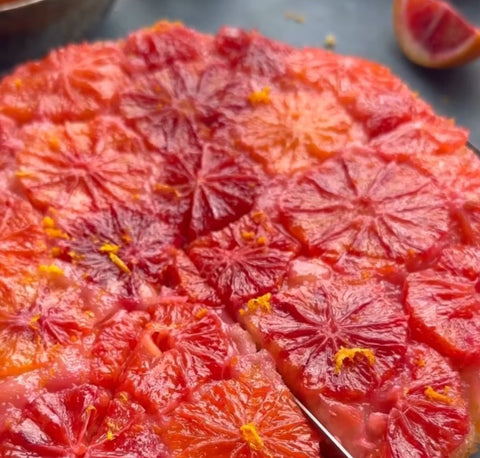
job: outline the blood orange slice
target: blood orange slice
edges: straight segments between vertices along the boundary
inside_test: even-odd
[[[234,380],[228,380],[206,385],[195,397],[193,401],[182,405],[175,411],[170,420],[162,430],[161,435],[173,454],[179,454],[186,458],[215,456],[256,457],[287,456],[301,458],[319,456],[318,442],[287,390],[264,383],[263,386]]]
[[[210,35],[202,34],[187,28],[179,23],[172,23],[165,21],[160,21],[150,28],[145,29],[135,32],[128,37],[124,46],[124,51],[127,56],[127,64],[129,71],[135,74],[143,74],[148,71],[160,70],[177,62],[188,62],[204,58],[208,52],[209,45],[211,45],[212,39]]]
[[[256,92],[250,95],[253,106],[251,110],[246,111],[239,117],[236,132],[238,143],[248,150],[254,158],[262,163],[267,171],[273,174],[280,173],[289,173],[311,166],[314,158],[323,159],[340,150],[353,137],[352,128],[353,121],[330,91],[316,93],[308,89],[283,92],[273,90],[260,99]],[[268,87],[262,90],[268,91]]]
[[[117,396],[110,404],[105,417],[90,445],[84,458],[116,458],[121,457],[128,458],[151,457],[159,458],[168,456],[167,450],[156,431],[158,428],[142,407],[132,402],[125,392],[119,392]]]
[[[401,376],[403,389],[393,407],[388,414],[386,429],[386,437],[389,456],[400,458],[407,456],[427,456],[432,457],[457,456],[466,456],[470,451],[473,434],[471,422],[468,412],[468,407],[464,394],[464,387],[457,372],[453,371],[447,361],[430,348],[421,346],[413,346],[409,350],[407,363],[404,372]]]
[[[145,312],[134,311],[130,313],[124,310],[120,310],[114,316],[102,323],[102,325],[97,331],[97,335],[91,349],[91,364],[90,375],[92,383],[111,389],[115,388],[120,377],[126,365],[131,352],[136,348],[143,330],[150,316]]]
[[[59,344],[67,345],[80,339],[92,331],[95,322],[82,299],[78,288],[58,288],[51,284],[41,284],[32,288],[32,292],[25,295],[22,302],[12,304],[10,310],[3,305],[0,309],[0,340],[2,344],[0,348],[0,360],[1,364],[0,377],[22,373],[33,369],[47,363]]]
[[[408,159],[418,163],[419,167],[423,166],[422,160],[430,155],[434,156],[437,161],[441,159],[443,154],[452,153],[464,146],[468,138],[468,133],[466,130],[456,126],[449,120],[439,117],[423,117],[425,118],[402,124],[392,131],[379,136],[370,142],[371,147],[386,157],[390,159],[394,158],[403,160]]]
[[[394,0],[394,19],[395,31],[399,45],[407,57],[414,62],[425,67],[439,68],[450,67],[466,63],[480,56],[480,32],[472,25],[457,11],[445,1],[435,0]]]
[[[335,261],[344,254],[349,253],[410,263],[418,255],[427,256],[438,248],[441,241],[449,229],[450,219],[446,202],[432,180],[407,164],[385,163],[380,158],[359,154],[329,160],[304,175],[299,175],[285,192],[281,205],[286,224],[292,234],[299,238],[312,254],[320,254]]]
[[[65,222],[65,232],[67,236],[57,241],[64,259],[69,261],[82,270],[87,279],[135,300],[152,301],[156,294],[154,286],[160,282],[162,271],[169,261],[169,254],[167,247],[178,244],[180,239],[175,227],[163,219],[165,215],[158,215],[152,208],[143,208],[131,209],[120,205],[115,208],[110,208],[104,211],[92,213],[86,218],[82,217]]]
[[[407,276],[406,291],[406,305],[411,317],[412,323],[419,338],[433,346],[440,352],[451,357],[460,364],[480,361],[480,295],[478,291],[479,287],[480,263],[480,253],[478,249],[463,247],[447,249],[437,267]]]
[[[3,192],[0,201],[0,209],[1,213],[0,222],[0,268],[3,277],[24,275],[28,272],[32,273],[32,269],[35,270],[45,255],[46,247],[46,242],[45,235],[42,230],[39,217],[28,202],[8,192]]]
[[[288,263],[296,254],[299,248],[297,243],[277,229],[263,212],[253,212],[220,231],[214,232],[193,242],[188,249],[188,254],[198,268],[200,273],[216,290],[221,297],[229,300],[234,304],[246,299],[266,293],[278,285],[286,272]]]
[[[93,385],[84,384],[68,389],[56,392],[48,392],[41,394],[21,411],[19,417],[12,422],[1,435],[0,444],[0,451],[3,456],[57,457],[74,456],[83,456],[87,451],[92,437],[97,430],[107,410],[110,400],[108,392]]]
[[[43,61],[22,67],[10,78],[3,82],[0,98],[2,107],[1,111],[20,122],[45,119],[60,122],[66,120],[84,120],[100,113],[107,113],[117,102],[118,93],[129,81],[124,69],[125,57],[118,47],[111,43],[98,43],[93,45],[74,45],[54,51]]]
[[[248,302],[245,308],[240,311],[240,315],[258,342],[276,356],[277,364],[287,381],[298,390],[312,396],[319,393],[342,400],[363,398],[393,373],[394,369],[400,364],[406,350],[407,322],[400,303],[393,302],[382,284],[374,280],[349,282],[340,279],[337,274],[328,280],[319,279],[311,286],[285,289],[274,295],[266,295]]]
[[[232,79],[228,68],[218,63],[207,66],[201,62],[177,63],[138,79],[136,85],[128,89],[121,95],[120,110],[127,122],[146,139],[149,144],[162,152],[183,153],[194,148],[199,140],[210,137],[210,125],[219,122],[218,117],[223,111],[247,104],[246,95],[242,99],[242,83]]]
[[[321,50],[308,48],[292,55],[289,60],[289,70],[297,78],[314,85],[321,90],[330,89],[335,94],[346,109],[363,127],[368,137],[373,137],[390,131],[403,123],[417,118],[420,114],[431,113],[431,109],[413,94],[400,79],[393,76],[389,69],[384,66],[353,57],[343,57]],[[355,140],[364,141],[360,129]]]
[[[218,230],[242,216],[251,209],[255,197],[258,180],[246,161],[219,149],[212,147],[206,147],[202,156],[202,165],[197,175],[196,185],[193,195],[190,224],[190,233],[194,236],[202,235],[213,230]]]
[[[156,186],[157,193],[170,194],[182,204],[184,200],[188,200],[188,217],[189,235],[193,238],[223,227],[248,212],[252,206],[257,193],[258,177],[254,172],[254,168],[247,158],[225,148],[206,143],[203,147],[191,152],[168,153],[163,155],[164,161],[163,171]]]
[[[228,374],[232,347],[229,339],[218,317],[204,307],[187,303],[184,298],[170,298],[157,305],[153,321],[148,324],[129,360],[124,372],[119,388],[129,393],[146,408],[153,412],[166,413],[177,407],[179,403],[183,401],[200,385],[208,380],[221,378]]]
[[[247,32],[237,28],[227,27],[223,27],[214,38],[214,43],[219,55],[227,59],[227,61],[233,69],[241,73],[242,71],[254,79],[258,79],[262,81],[275,80],[285,75],[286,71],[285,59],[292,52],[292,48],[287,45],[267,39],[255,31]]]
[[[138,153],[144,150],[141,141],[134,133],[124,126],[122,121],[111,117],[99,118],[89,123],[68,123],[60,126],[48,123],[34,124],[27,128],[23,150],[16,156],[20,167],[17,175],[27,195],[33,203],[42,209],[50,207],[61,208],[72,212],[81,212],[86,210],[104,208],[111,202],[131,202],[147,187],[149,175],[146,158]]]
[[[183,250],[172,249],[172,261],[165,270],[163,277],[166,286],[174,288],[182,295],[187,295],[192,302],[202,303],[210,307],[223,307],[219,297],[215,291],[200,274],[198,270],[190,259]]]

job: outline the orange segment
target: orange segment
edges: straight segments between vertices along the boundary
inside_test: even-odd
[[[480,56],[480,31],[467,21],[461,14],[444,1],[434,0],[394,0],[394,25],[398,43],[407,57],[414,62],[422,66],[434,68],[445,68],[464,64],[475,59]]]

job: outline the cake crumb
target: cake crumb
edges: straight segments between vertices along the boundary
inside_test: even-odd
[[[324,40],[324,47],[328,49],[334,49],[336,45],[336,39],[335,35],[331,34],[327,34]]]
[[[300,14],[292,12],[286,12],[285,15],[285,19],[293,21],[299,24],[304,24],[306,20],[305,16],[302,14]]]

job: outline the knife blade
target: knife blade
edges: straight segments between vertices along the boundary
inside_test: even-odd
[[[467,147],[471,149],[474,153],[480,156],[480,149],[473,145],[472,143],[468,142],[467,143]]]
[[[294,400],[298,406],[302,411],[311,421],[323,437],[327,438],[330,444],[334,446],[336,450],[340,452],[341,456],[345,458],[354,458],[343,446],[338,440],[310,411],[299,399],[294,396]]]

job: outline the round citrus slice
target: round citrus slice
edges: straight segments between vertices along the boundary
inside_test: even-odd
[[[468,138],[468,131],[454,125],[452,121],[439,117],[426,116],[421,119],[402,124],[392,131],[379,136],[371,141],[369,145],[385,157],[389,159],[411,160],[420,167],[424,166],[423,161],[425,157],[433,156],[437,161],[441,160],[443,155],[455,152],[464,146]]]
[[[381,283],[374,280],[347,282],[334,275],[330,280],[319,279],[314,285],[288,289],[273,295],[265,295],[249,301],[244,309],[240,310],[240,316],[261,345],[275,355],[278,366],[289,383],[301,392],[323,394],[342,400],[363,398],[389,376],[400,363],[406,350],[407,320],[400,303],[392,301]]]
[[[146,408],[153,412],[166,413],[174,409],[183,401],[200,385],[208,380],[222,378],[228,374],[230,362],[232,356],[230,340],[224,330],[218,317],[204,307],[190,304],[183,298],[169,298],[167,302],[158,304],[154,313],[154,319],[146,327],[137,346],[130,356],[128,364],[124,370],[120,389],[127,392]]]
[[[10,423],[0,437],[0,455],[5,456],[60,457],[71,456],[85,456],[92,437],[96,432],[107,410],[110,400],[110,396],[106,390],[87,384],[55,392],[48,392],[40,395],[33,401],[20,411],[19,418]]]
[[[321,90],[332,90],[349,114],[362,125],[368,138],[375,137],[392,130],[401,124],[418,118],[419,115],[432,114],[431,109],[410,91],[406,85],[398,78],[394,76],[387,67],[355,57],[344,57],[322,50],[308,48],[292,54],[288,62],[290,71],[296,78],[314,85]],[[355,140],[360,141],[364,140],[361,128],[356,133]]]
[[[480,31],[471,24],[457,11],[445,1],[435,0],[394,0],[393,16],[396,36],[399,44],[406,56],[413,62],[426,67],[437,68],[443,68],[457,66],[471,61],[480,56]]]
[[[404,392],[398,391],[398,385],[392,387],[397,394],[392,396],[396,400],[393,407],[389,412],[386,427],[386,438],[389,456],[400,458],[407,456],[424,456],[440,458],[447,456],[465,456],[469,455],[473,434],[473,430],[468,412],[468,405],[464,396],[464,388],[458,373],[452,370],[448,362],[433,350],[427,347],[413,345],[409,350],[407,362],[404,372],[401,376]]]
[[[301,458],[319,456],[318,442],[303,416],[294,403],[291,395],[287,390],[267,385],[259,386],[234,380],[228,380],[206,385],[192,402],[186,403],[177,409],[171,419],[162,430],[161,435],[174,455],[180,455],[186,458],[216,456],[255,457],[287,456]]]
[[[168,456],[168,452],[157,432],[158,428],[142,407],[132,402],[126,392],[119,392],[109,405],[106,416],[89,445],[85,458],[115,458],[122,457],[126,458],[153,457],[158,458]]]
[[[190,233],[194,236],[202,235],[213,230],[217,230],[234,221],[251,209],[256,192],[257,179],[244,160],[212,147],[206,147],[202,156],[202,165],[197,175],[197,179],[193,196],[190,225]]]
[[[236,132],[237,142],[241,145],[272,174],[283,173],[289,174],[298,170],[310,167],[315,158],[320,160],[330,156],[341,149],[353,137],[352,130],[353,121],[330,91],[314,92],[308,89],[282,92],[265,87],[261,91],[253,92],[249,97],[252,108],[243,112],[238,118]]]
[[[233,82],[228,68],[222,65],[214,64],[207,66],[200,62],[184,63],[177,62],[158,71],[139,78],[136,85],[126,90],[122,95],[120,101],[120,111],[129,124],[146,139],[149,144],[161,152],[182,153],[195,148],[199,140],[210,135],[210,125],[218,121],[218,114],[227,109],[246,104],[246,96],[242,99],[232,88],[239,90],[243,86],[238,82]]]
[[[242,216],[250,210],[252,206],[257,193],[258,179],[251,164],[247,158],[221,147],[210,144],[206,144],[191,154],[185,152],[164,154],[163,170],[155,187],[156,191],[164,195],[169,194],[178,201],[187,200],[189,233],[190,237],[194,238],[214,230],[218,230]]]
[[[129,81],[124,69],[125,57],[117,45],[110,43],[98,43],[91,45],[74,45],[53,51],[42,61],[23,66],[4,82],[0,94],[1,111],[20,122],[34,120],[50,120],[57,122],[89,119],[100,113],[107,113],[117,103],[118,93]]]
[[[34,270],[44,257],[46,250],[46,239],[41,226],[39,217],[27,201],[5,191],[0,198],[0,270],[3,277],[24,275],[28,272],[32,273],[32,269]]]
[[[56,125],[48,123],[34,124],[27,127],[23,149],[17,156],[19,167],[17,175],[26,194],[34,204],[42,209],[51,207],[76,212],[82,212],[86,210],[104,208],[111,202],[133,202],[148,184],[150,174],[147,157],[140,154],[144,149],[139,138],[118,119],[110,117],[100,117],[89,123],[67,123],[63,125]]]
[[[248,32],[241,29],[229,27],[223,27],[214,38],[214,44],[219,55],[226,59],[230,66],[235,70],[246,73],[250,78],[263,80],[273,80],[286,74],[285,58],[293,52],[292,48],[284,43],[276,42],[266,38],[255,31]]]
[[[82,270],[88,280],[114,291],[138,300],[152,301],[156,294],[154,285],[160,283],[162,271],[169,259],[168,247],[179,243],[180,238],[172,224],[163,220],[163,215],[159,215],[151,208],[131,208],[120,206],[103,211],[91,213],[86,217],[82,217],[65,222],[65,237],[57,240],[61,258],[70,262]]]
[[[413,326],[419,338],[436,348],[440,353],[452,357],[457,363],[476,362],[480,361],[480,296],[479,292],[480,258],[480,252],[477,248],[459,247],[448,249],[441,259],[437,267],[409,275],[406,281],[406,296],[405,303],[410,315]]]
[[[296,254],[299,248],[296,242],[277,229],[263,212],[253,212],[223,229],[196,240],[189,246],[188,254],[199,270],[200,274],[213,286],[221,297],[230,300],[234,305],[243,300],[266,293],[278,285],[286,272],[288,263]]]
[[[78,288],[57,288],[51,284],[40,284],[28,298],[28,302],[17,303],[9,310],[1,306],[0,311],[0,340],[2,344],[0,348],[0,377],[22,373],[36,368],[48,362],[50,357],[57,349],[59,344],[68,345],[84,337],[92,331],[94,324],[94,320],[85,305]],[[52,271],[56,275],[61,275],[58,267],[48,266],[40,266]]]
[[[438,248],[441,240],[449,230],[450,218],[446,201],[431,179],[405,163],[384,162],[379,157],[358,154],[329,160],[307,173],[296,178],[285,192],[281,204],[282,211],[287,227],[308,249],[311,254],[322,254],[327,258],[335,261],[346,253],[410,263],[418,256],[428,256]]]
[[[202,34],[191,29],[185,27],[180,23],[173,23],[165,21],[160,21],[151,27],[132,33],[125,42],[124,47],[124,51],[127,57],[127,66],[130,71],[139,74],[159,70],[178,62],[188,62],[201,59],[207,51],[212,41],[211,35]]]
[[[176,249],[172,249],[172,254],[171,263],[165,269],[163,275],[163,280],[166,285],[177,290],[182,295],[187,295],[192,302],[202,303],[210,307],[223,307],[220,299],[215,291],[200,274],[197,268],[183,250]]]
[[[128,361],[128,358],[139,342],[141,334],[149,318],[148,313],[138,311],[128,312],[124,310],[120,310],[114,316],[102,323],[102,325],[96,332],[96,337],[91,349],[90,380],[96,385],[105,387],[110,389],[114,389]]]

